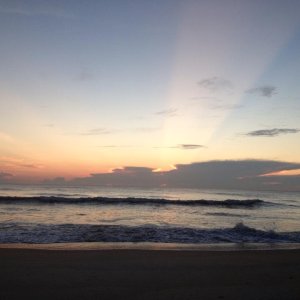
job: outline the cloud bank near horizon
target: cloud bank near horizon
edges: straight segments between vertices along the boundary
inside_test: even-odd
[[[175,169],[168,171],[155,171],[155,169],[146,167],[135,167],[129,166],[122,168],[118,168],[109,173],[94,173],[86,177],[80,177],[67,181],[63,178],[56,178],[52,180],[47,180],[43,183],[50,184],[90,185],[127,187],[164,187],[187,188],[235,189],[264,190],[291,191],[300,191],[300,175],[282,176],[267,176],[264,174],[273,174],[285,170],[295,170],[300,169],[300,163],[294,163],[270,160],[252,160],[234,160],[198,162],[189,164],[177,164]]]

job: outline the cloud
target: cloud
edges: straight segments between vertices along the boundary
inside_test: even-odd
[[[183,188],[201,188],[224,189],[264,190],[300,190],[300,176],[276,176],[276,181],[273,176],[267,176],[270,174],[283,171],[300,169],[300,163],[296,163],[267,160],[249,160],[235,160],[213,161],[199,162],[188,164],[177,164],[173,170],[155,172],[155,169],[147,167],[141,167],[129,166],[115,169],[111,172],[105,173],[94,173],[89,176],[76,178],[67,182],[61,184],[82,185],[115,186],[132,187],[156,187],[163,186]]]
[[[79,133],[79,135],[86,136],[91,136],[102,135],[111,134],[119,132],[134,132],[149,133],[154,132],[160,130],[160,127],[141,127],[122,129],[111,129],[104,127],[96,127],[98,128],[93,128]],[[110,147],[115,145],[107,145],[110,146]]]
[[[155,175],[153,168],[144,167],[126,166],[126,167],[114,169],[109,173],[94,173],[87,177],[77,178],[73,179],[70,183],[76,185],[93,185],[112,186],[135,187],[151,187],[160,186],[159,177]]]
[[[180,144],[179,143],[178,148],[186,150],[195,149],[203,148],[204,147],[203,145],[195,144]]]
[[[7,1],[2,1],[0,4],[0,13],[5,14],[12,14],[24,16],[37,16],[41,15],[54,17],[61,18],[74,18],[74,14],[68,12],[64,9],[56,1],[56,5],[50,1],[35,1],[30,5],[28,1],[16,0],[11,0]]]
[[[35,164],[30,161],[29,162],[22,158],[18,158],[6,156],[1,156],[0,159],[0,163],[4,166],[9,168],[12,167],[32,168],[41,168],[44,166],[40,164]]]
[[[265,86],[261,86],[247,90],[246,93],[260,95],[258,96],[267,97],[269,98],[273,96],[277,93],[277,88],[275,86],[269,85],[263,85]]]
[[[179,144],[175,146],[159,146],[153,147],[151,148],[158,149],[175,149],[190,150],[202,148],[206,147],[204,145],[196,144]],[[139,148],[143,146],[135,145],[104,145],[102,146],[98,146],[98,148],[111,148]]]
[[[233,87],[233,85],[230,80],[225,79],[220,77],[215,76],[213,77],[203,79],[200,81],[198,83],[199,86],[208,90],[211,92],[224,91],[224,90],[227,91],[232,89]]]
[[[109,134],[115,132],[115,131],[102,127],[98,128],[93,128],[81,133],[80,135],[87,136],[100,135]]]
[[[155,113],[155,115],[168,116],[173,117],[171,116],[175,116],[177,115],[177,111],[179,111],[175,108],[169,108],[171,109],[162,110]]]
[[[245,134],[245,135],[253,137],[258,137],[262,136],[267,137],[272,137],[280,135],[296,133],[298,133],[300,130],[295,128],[274,128],[272,129],[266,129],[251,131]]]
[[[189,150],[202,148],[206,147],[204,145],[196,144],[179,144],[175,146],[160,146],[154,147],[152,148],[159,149],[176,149]]]
[[[42,166],[42,165],[28,164],[20,164],[21,167],[27,168],[31,168],[35,169],[43,167]]]
[[[140,174],[151,173],[155,170],[153,168],[145,167],[140,167],[130,166],[126,166],[128,167],[121,168],[117,168],[112,170],[113,173],[126,174]]]
[[[291,163],[278,161],[260,160],[228,160],[226,161],[212,161],[188,164],[177,164],[175,170],[169,171],[168,178],[169,184],[173,186],[180,187],[207,188],[232,189],[240,188],[238,189],[263,190],[268,189],[271,187],[265,183],[275,180],[274,179],[267,177],[261,177],[262,174],[277,172],[281,170],[299,169],[300,163]],[[285,190],[286,186],[281,185],[273,188]],[[300,178],[299,176],[298,185],[298,189],[299,189]],[[297,189],[297,185],[295,184],[293,189]]]

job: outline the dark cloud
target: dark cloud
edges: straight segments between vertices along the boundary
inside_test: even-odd
[[[182,164],[176,165],[176,170],[170,171],[167,177],[171,186],[181,187],[202,188],[240,189],[263,190],[268,189],[271,187],[265,183],[271,180],[269,177],[262,177],[261,175],[284,170],[298,169],[300,165],[299,163],[289,163],[277,161],[251,160],[229,160],[227,161],[212,161],[189,164]],[[285,188],[284,186],[280,186],[281,190]],[[298,189],[299,187],[300,180],[298,180]]]
[[[180,144],[179,143],[178,148],[186,150],[195,149],[203,148],[204,147],[203,145],[195,144]]]
[[[81,178],[77,178],[71,181],[71,184],[80,185],[93,185],[114,186],[137,187],[151,187],[160,186],[159,180],[159,176],[155,176],[156,173],[153,172],[154,169],[146,167],[142,167],[126,166],[128,167],[114,169],[111,173],[96,173],[92,174],[88,177]]]
[[[262,136],[265,137],[272,137],[280,135],[296,133],[298,133],[300,130],[295,128],[275,128],[271,129],[267,129],[257,130],[246,133],[247,136],[258,137]]]
[[[286,170],[293,170],[300,169],[300,163],[294,163],[266,160],[228,160],[226,161],[211,161],[176,165],[176,169],[168,171],[154,172],[154,169],[147,167],[136,167],[130,166],[122,168],[118,168],[109,173],[94,173],[87,177],[76,178],[68,182],[61,180],[62,184],[81,185],[117,186],[132,187],[156,187],[163,186],[185,188],[201,188],[224,189],[266,190],[296,190],[300,191],[300,176],[296,175],[284,176],[272,176],[268,174]]]
[[[198,83],[199,86],[204,88],[212,92],[228,90],[231,90],[233,87],[233,85],[230,80],[225,79],[220,77],[214,76],[216,77],[212,77],[203,79],[200,81]]]
[[[175,108],[169,108],[171,109],[162,110],[155,113],[156,115],[169,116],[175,116],[177,115],[177,111],[179,111]]]
[[[115,131],[102,127],[98,128],[93,128],[81,133],[80,135],[88,136],[97,135],[109,134],[114,132]]]
[[[263,85],[265,86],[261,86],[247,90],[246,93],[253,94],[254,94],[265,97],[269,97],[269,98],[273,96],[277,93],[277,88],[275,86],[269,85]]]
[[[131,174],[151,173],[154,169],[152,168],[146,167],[142,167],[126,166],[128,167],[113,169],[112,173],[113,172],[114,173]]]

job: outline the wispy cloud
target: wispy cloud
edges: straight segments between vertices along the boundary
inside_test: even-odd
[[[119,129],[112,129],[104,127],[96,127],[98,128],[93,128],[79,133],[79,135],[86,136],[91,136],[102,135],[118,133],[125,132],[148,133],[155,132],[161,129],[159,128],[161,127],[139,127],[131,128],[123,129],[125,128]],[[107,145],[110,147],[115,147],[115,145]]]
[[[179,145],[171,146],[155,146],[151,148],[158,149],[175,149],[190,150],[194,149],[205,148],[205,146],[204,145],[196,144],[177,144]],[[99,148],[109,148],[107,149],[116,148],[114,149],[123,148],[145,148],[144,146],[138,145],[103,145],[101,146],[96,147]]]
[[[263,85],[265,86],[261,86],[247,90],[246,93],[260,95],[258,96],[267,97],[269,98],[277,94],[277,88],[275,86],[269,85]]]
[[[29,164],[20,164],[21,167],[27,168],[31,168],[35,169],[43,167],[41,166],[43,165]]]
[[[81,133],[80,134],[80,135],[87,136],[100,135],[109,134],[115,132],[115,130],[108,129],[103,127],[99,127],[101,128],[93,128],[88,130]]]
[[[15,0],[11,0],[0,3],[0,14],[12,14],[26,16],[37,16],[41,15],[54,17],[61,18],[75,18],[74,14],[68,12],[60,6],[50,1],[36,1],[30,5],[27,1]]]
[[[227,79],[222,78],[217,76],[213,76],[215,77],[205,78],[198,82],[198,84],[199,86],[208,90],[212,92],[222,91],[226,90],[225,91],[231,90],[233,87],[233,85],[231,81]]]
[[[157,146],[152,148],[159,149],[177,149],[188,150],[192,150],[201,148],[205,148],[205,146],[204,145],[196,144],[177,144],[179,145],[171,146]]]
[[[280,135],[289,134],[298,133],[300,130],[296,128],[274,128],[272,129],[266,129],[251,131],[245,134],[245,135],[255,137],[261,137],[259,136],[268,137],[272,137]]]
[[[203,145],[195,144],[180,144],[179,143],[178,148],[185,150],[197,149],[205,147]]]
[[[10,173],[4,172],[0,172],[0,179],[7,179],[12,177],[14,176]]]
[[[31,162],[33,161],[28,161],[22,158],[18,158],[6,156],[1,156],[0,158],[0,162],[2,166],[11,167],[31,168],[36,168],[34,169],[41,168],[44,166],[41,164],[36,164]]]
[[[171,109],[162,110],[155,113],[155,115],[166,116],[170,116],[170,117],[178,115],[177,114],[178,109],[174,108],[169,108]]]

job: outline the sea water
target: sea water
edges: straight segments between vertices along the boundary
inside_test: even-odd
[[[230,190],[176,189],[160,188],[154,189],[103,187],[42,186],[0,185],[0,243],[50,243],[73,242],[133,242],[190,243],[300,243],[300,193],[284,192],[269,192]]]

